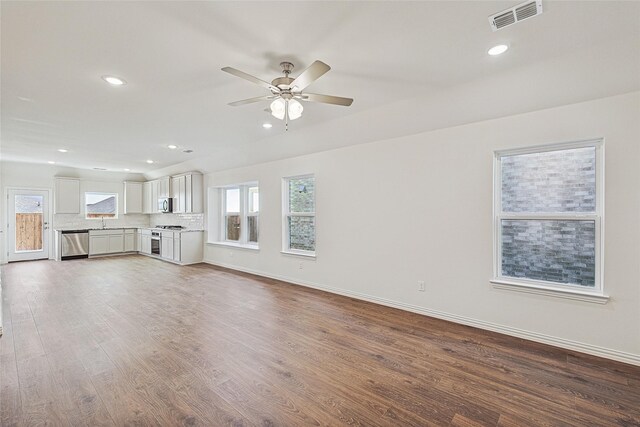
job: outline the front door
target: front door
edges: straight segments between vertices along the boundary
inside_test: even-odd
[[[8,240],[7,245],[9,262],[16,261],[43,259],[49,259],[49,224],[48,191],[38,190],[8,190]]]

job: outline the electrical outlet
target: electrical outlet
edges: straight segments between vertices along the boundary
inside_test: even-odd
[[[425,282],[423,281],[418,281],[418,290],[422,292],[426,291],[425,290]]]
[[[231,250],[229,253],[230,258],[231,257],[233,257],[233,253]]]

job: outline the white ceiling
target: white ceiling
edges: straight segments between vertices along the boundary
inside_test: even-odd
[[[640,2],[544,2],[544,14],[494,33],[486,17],[518,2],[1,2],[1,153],[3,160],[42,163],[52,160],[61,165],[83,168],[102,167],[120,172],[125,168],[151,175],[191,168],[217,170],[486,119],[640,89]],[[310,87],[310,91],[355,98],[351,108],[305,103],[304,117],[292,123],[285,135],[283,124],[264,111],[268,103],[229,107],[228,102],[266,94],[266,90],[219,70],[228,65],[269,81],[280,74],[279,61],[288,60],[295,64],[294,76],[318,58],[333,68]],[[123,77],[129,84],[114,89],[99,78],[107,74]],[[510,44],[510,51],[500,57],[488,57],[487,48],[500,43]],[[191,155],[166,149],[168,143],[195,150]],[[260,126],[267,120],[275,125],[268,131]],[[66,154],[56,152],[58,148],[70,149]]]

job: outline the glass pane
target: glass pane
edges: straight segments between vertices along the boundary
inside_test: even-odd
[[[240,232],[241,228],[240,221],[240,215],[231,215],[226,217],[226,240],[238,241],[240,237]]]
[[[502,157],[501,161],[502,177],[502,211],[507,212],[594,212],[596,208],[595,202],[596,186],[595,176],[596,160],[595,147],[582,148]]]
[[[502,238],[502,276],[532,279],[567,284],[574,284],[590,287],[595,287],[595,221],[548,220],[501,220]]]
[[[33,195],[16,195],[15,198],[15,252],[38,251],[43,250],[43,209],[44,197]]]
[[[117,194],[113,193],[95,193],[87,192],[85,194],[86,214],[86,218],[117,218]]]
[[[248,219],[248,241],[253,243],[257,243],[258,241],[258,217],[256,216],[249,216]]]
[[[289,212],[296,213],[302,213],[315,212],[315,181],[314,177],[308,177],[304,178],[289,179]]]
[[[248,201],[249,207],[248,211],[251,213],[259,212],[259,188],[257,187],[249,187],[248,190]]]
[[[289,247],[291,249],[313,251],[315,250],[315,217],[293,217],[288,217],[289,241],[290,242]]]
[[[225,203],[227,213],[233,213],[240,212],[240,191],[238,187],[233,189],[227,189],[226,192],[226,205]]]

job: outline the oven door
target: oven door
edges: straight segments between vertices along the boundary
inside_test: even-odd
[[[155,255],[160,255],[161,253],[161,238],[159,237],[152,236],[151,241],[151,253]]]

